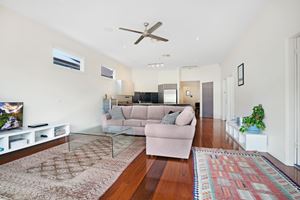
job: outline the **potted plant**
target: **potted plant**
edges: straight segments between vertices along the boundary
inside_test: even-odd
[[[259,133],[266,128],[264,123],[263,121],[265,114],[264,115],[264,110],[261,104],[257,105],[259,106],[254,106],[252,110],[253,110],[253,113],[249,116],[243,118],[243,122],[241,128],[240,126],[240,131],[243,133],[247,131],[247,132],[254,133]]]

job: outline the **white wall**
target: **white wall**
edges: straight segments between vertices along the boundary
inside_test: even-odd
[[[132,79],[134,83],[134,91],[143,92],[158,92],[158,85],[161,84],[173,84],[178,83],[179,80],[178,69],[157,69],[148,68],[144,69],[132,69]]]
[[[300,11],[299,13],[300,4],[300,0],[275,0],[270,2],[263,12],[258,17],[251,27],[238,44],[234,50],[230,53],[222,64],[222,79],[233,74],[235,78],[235,100],[236,104],[235,109],[237,116],[242,116],[249,115],[253,106],[261,103],[265,109],[266,116],[265,120],[267,128],[266,132],[269,138],[269,143],[268,152],[286,164],[293,164],[294,156],[293,150],[294,140],[287,130],[285,121],[286,119],[286,79],[285,75],[287,67],[287,60],[286,45],[289,38],[300,32]],[[244,62],[245,64],[245,85],[238,88],[236,82],[237,66]]]
[[[135,91],[150,92],[158,92],[158,84],[168,84],[177,83],[178,87],[179,97],[181,97],[179,86],[180,81],[200,81],[201,84],[205,82],[214,82],[214,118],[220,119],[221,117],[221,70],[219,64],[212,65],[204,66],[190,69],[184,68],[178,69],[154,69],[150,68],[140,69],[132,69],[132,79],[134,82]],[[202,106],[202,88],[200,85],[200,103]]]
[[[211,65],[194,68],[189,69],[187,68],[182,68],[180,72],[180,80],[183,81],[200,81],[200,108],[202,105],[202,83],[209,82],[213,82],[214,84],[214,118],[219,119],[221,118],[221,70],[219,65],[217,64],[213,64],[215,65]]]
[[[102,105],[102,98],[105,93],[111,94],[115,94],[115,81],[104,78],[100,76],[100,65],[104,65],[117,70],[117,79],[131,79],[131,70],[118,62],[104,55],[100,54],[94,50],[60,33],[43,26],[17,14],[3,7],[0,7],[0,71],[1,75],[0,82],[0,101],[21,101],[25,103],[24,114],[24,125],[32,123],[61,121],[70,122],[73,130],[76,130],[100,124],[100,117]],[[72,70],[57,66],[52,64],[52,48],[55,47],[85,58],[85,71],[83,72]]]
[[[178,69],[167,69],[163,70],[159,70],[158,77],[158,84],[173,84],[177,83],[178,85],[179,80],[179,76]]]

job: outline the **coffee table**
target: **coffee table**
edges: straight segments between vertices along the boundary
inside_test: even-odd
[[[89,128],[84,130],[71,133],[71,136],[74,136],[78,134],[83,135],[92,136],[96,139],[98,139],[102,137],[108,138],[109,141],[110,139],[111,148],[111,152],[112,158],[113,158],[124,150],[134,142],[135,135],[134,137],[132,134],[133,130],[132,127],[124,126],[110,126],[104,127],[100,126],[96,126],[96,127]],[[69,144],[69,150],[75,149],[84,144],[87,144],[84,142],[80,142],[79,144],[77,141],[75,145],[70,139]],[[122,145],[119,144],[122,143]]]

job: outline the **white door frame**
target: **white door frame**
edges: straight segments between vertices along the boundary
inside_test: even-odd
[[[299,116],[300,110],[300,59],[299,61],[300,55],[300,37],[297,37],[294,41],[294,63],[295,73],[294,75],[295,79],[294,85],[295,83],[295,104],[294,102],[295,108],[294,116],[295,118],[294,122],[295,138],[295,163],[298,165],[300,165],[300,114]]]
[[[296,121],[295,122],[296,142],[295,147],[296,145],[296,164],[300,165],[300,114],[300,72],[300,37],[297,37],[295,43],[296,41],[295,48],[295,70],[296,68],[295,78],[296,82],[295,83],[295,88],[296,96],[295,101],[296,99],[295,106],[296,106],[295,113],[295,117]]]
[[[226,79],[223,79],[222,82],[222,120],[226,120],[226,115],[227,111],[226,113],[227,105],[227,84]]]
[[[285,104],[286,111],[285,116],[286,114],[285,120],[286,126],[285,133],[286,131],[285,140],[285,158],[286,156],[285,164],[289,165],[293,165],[300,161],[300,150],[299,152],[300,144],[300,117],[299,113],[300,109],[300,70],[299,61],[297,61],[297,52],[299,55],[300,39],[298,39],[298,48],[297,45],[297,40],[300,36],[300,34],[287,40],[286,45],[287,59],[285,77],[286,83],[285,89],[286,93],[285,97],[286,105]]]

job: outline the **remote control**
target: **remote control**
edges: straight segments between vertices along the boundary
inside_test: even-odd
[[[36,124],[28,125],[29,128],[35,128],[39,127],[46,126],[49,124],[47,123],[39,123],[41,124]]]

